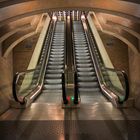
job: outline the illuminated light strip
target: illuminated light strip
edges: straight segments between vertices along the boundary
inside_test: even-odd
[[[101,31],[103,31],[103,29],[95,13],[96,12],[92,12],[95,18],[95,19],[97,22],[99,26]]]

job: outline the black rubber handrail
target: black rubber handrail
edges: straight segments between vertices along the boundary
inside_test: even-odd
[[[66,85],[66,81],[65,78],[66,80],[65,74],[66,76],[67,66],[67,57],[66,52],[67,54],[66,46],[66,42],[67,44],[66,39],[66,23],[64,20],[64,31],[65,29],[64,34],[64,72],[62,72],[62,96],[63,102],[64,104],[68,104],[67,95]]]
[[[64,104],[68,104],[67,95],[66,96],[66,91],[65,78],[65,73],[63,71],[62,76],[62,94],[63,102]]]
[[[126,86],[125,90],[126,90],[125,94],[124,101],[128,101],[127,100],[129,97],[129,82],[128,77],[125,71],[122,71],[123,76],[125,80],[125,84]],[[122,103],[124,102],[119,102]]]
[[[73,45],[72,43],[73,51],[73,64],[74,78],[74,104],[78,104],[79,103],[78,98],[80,96],[78,90],[78,81],[77,77],[78,79],[77,75],[78,77],[77,73],[76,62],[75,52],[74,45],[74,35],[73,26],[73,22],[72,25],[72,35]]]
[[[78,81],[77,76],[78,78],[77,73],[77,71],[75,71],[74,74],[74,104],[78,104],[79,103],[78,98],[79,94],[78,93]]]
[[[129,82],[128,77],[125,71],[111,68],[104,67],[104,70],[109,71],[116,72],[117,73],[121,73],[122,76],[124,80],[125,86],[125,94],[123,100],[124,101],[120,101],[119,99],[119,103],[122,103],[128,99],[129,95]]]
[[[18,103],[23,104],[25,103],[25,100],[19,99],[17,95],[17,92],[16,87],[19,80],[20,76],[25,75],[27,73],[29,73],[35,71],[35,69],[32,69],[22,72],[19,73],[19,72],[16,73],[13,79],[12,86],[12,90],[13,96],[16,102],[20,102]]]
[[[17,82],[19,78],[19,73],[17,72],[14,77],[13,80],[12,88],[13,86],[12,90],[13,96],[16,102],[20,102],[18,103],[23,104],[26,102],[23,100],[22,101],[18,98],[16,88]]]

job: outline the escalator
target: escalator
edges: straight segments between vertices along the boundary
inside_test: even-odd
[[[16,74],[13,80],[13,94],[14,100],[20,105],[15,105],[17,106],[22,105],[27,106],[34,101],[35,102],[59,103],[61,102],[62,94],[62,73],[64,72],[65,60],[65,32],[65,20],[61,21],[52,20],[50,23],[48,31],[46,36],[44,42],[42,49],[36,68],[34,69],[19,73]]]
[[[114,68],[108,68],[104,63],[104,56],[101,56],[101,54],[98,48],[98,46],[95,39],[88,22],[83,13],[80,20],[73,20],[72,24],[73,28],[73,48],[75,63],[76,70],[77,76],[76,86],[77,88],[77,94],[81,95],[82,101],[83,103],[87,103],[104,102],[111,101],[116,107],[120,106],[128,99],[129,93],[129,84],[127,76],[125,72],[121,70],[118,70]]]
[[[59,19],[51,20],[50,24],[44,43],[36,69],[21,73],[17,74],[14,79],[13,86],[13,96],[16,102],[23,104],[29,104],[33,101],[37,103],[43,102],[52,103],[60,103],[62,97],[65,104],[69,103],[68,102],[66,94],[70,96],[74,95],[74,104],[78,104],[81,96],[82,102],[83,103],[108,102],[109,100],[116,105],[122,103],[127,100],[129,91],[128,84],[127,76],[121,71],[105,67],[92,32],[91,31],[89,26],[87,20],[83,20],[78,16],[71,16],[74,14],[68,12],[66,16],[66,12],[63,12],[65,19],[60,15]],[[82,14],[80,11],[80,17],[81,15]],[[19,80],[22,76],[21,81]],[[16,90],[19,88],[21,90]]]
[[[78,91],[81,96],[82,100],[82,102],[91,103],[98,101],[99,102],[107,101],[101,93],[101,90],[98,81],[94,66],[93,64],[89,50],[89,48],[84,31],[81,20],[73,21],[73,37],[74,45],[73,43],[75,55],[75,60],[77,73],[78,87]]]
[[[51,46],[49,58],[48,65],[46,66],[46,70],[45,74],[43,87],[40,96],[34,101],[37,102],[60,102],[62,93],[62,73],[64,70],[64,60],[65,42],[65,28],[64,21],[58,21],[56,22],[56,26],[55,28]],[[53,98],[50,98],[49,94],[53,94]]]

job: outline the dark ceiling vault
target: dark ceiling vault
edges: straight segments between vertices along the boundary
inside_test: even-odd
[[[36,16],[37,14],[41,14],[46,12],[60,10],[90,10],[95,12],[95,14],[98,13],[102,13],[102,17],[97,14],[97,18],[101,18],[105,21],[104,28],[106,24],[107,26],[107,22],[105,14],[111,15],[112,17],[108,20],[111,22],[117,25],[117,21],[113,21],[113,16],[116,16],[116,19],[122,22],[122,26],[117,30],[125,32],[124,28],[128,28],[130,32],[138,32],[134,30],[136,26],[140,24],[140,4],[139,6],[140,1],[138,0],[104,0],[85,0],[87,1],[81,0],[32,0],[4,0],[0,1],[0,29],[4,30],[4,26],[9,27],[10,27],[9,25],[10,23],[15,21],[16,23],[19,19],[21,20],[27,17]],[[109,25],[112,32],[114,31],[114,26]],[[128,36],[131,33],[127,32]],[[129,24],[133,27],[135,27],[131,28]],[[8,29],[10,33],[10,28],[8,28]],[[121,18],[124,20],[119,20]],[[124,26],[122,30],[121,27]]]
[[[131,2],[135,3],[140,4],[140,0],[120,0],[123,1]]]

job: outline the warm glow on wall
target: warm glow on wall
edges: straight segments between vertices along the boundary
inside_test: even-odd
[[[85,16],[83,15],[82,14],[81,19],[85,19]]]
[[[54,14],[52,18],[53,20],[57,20],[57,18]]]

